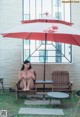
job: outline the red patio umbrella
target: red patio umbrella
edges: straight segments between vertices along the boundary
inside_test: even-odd
[[[3,37],[17,38],[33,40],[41,40],[39,41],[44,40],[45,42],[45,51],[44,66],[44,81],[45,79],[45,68],[46,58],[45,60],[46,56],[46,41],[51,41],[65,43],[75,45],[80,46],[80,31],[70,26],[73,24],[65,21],[59,20],[41,19],[37,19],[35,20],[22,21],[23,24],[20,25],[15,27],[12,29],[5,31],[7,32],[2,33]]]
[[[71,25],[73,24],[71,23],[59,20],[55,20],[39,19],[40,20],[36,19],[38,20],[35,20],[21,21],[26,24],[22,24],[11,29],[6,31],[7,32],[2,33],[3,37],[19,38],[23,39],[38,40],[42,40],[51,41],[65,43],[69,44],[76,45],[80,46],[80,31],[70,26]]]

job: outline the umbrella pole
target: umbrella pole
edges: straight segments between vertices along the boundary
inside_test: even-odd
[[[46,77],[45,79],[46,75],[46,47],[47,41],[46,43],[47,37],[47,33],[45,33],[45,43],[44,56],[44,76],[43,80],[45,81]],[[43,85],[43,90],[45,93],[45,82]]]

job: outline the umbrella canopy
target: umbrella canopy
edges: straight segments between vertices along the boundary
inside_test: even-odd
[[[45,71],[46,55],[46,41],[50,41],[57,42],[65,43],[69,44],[76,45],[80,46],[80,31],[76,29],[71,27],[72,23],[67,22],[65,21],[53,19],[55,20],[53,20],[49,18],[45,19],[41,19],[33,20],[23,21],[21,22],[25,24],[22,24],[13,28],[14,29],[7,30],[6,32],[2,33],[3,37],[17,38],[33,40],[45,40],[45,48],[44,63],[44,81],[45,79]],[[44,83],[44,87],[45,89],[45,85]]]
[[[56,18],[55,18],[48,14],[50,13],[46,12],[45,12],[43,16],[41,17],[43,18],[37,19],[28,20],[24,20],[22,21],[23,25],[25,23],[37,22],[41,22],[54,23],[59,23],[71,26],[73,23],[62,20],[60,20]]]
[[[43,19],[45,18],[39,19],[30,20],[26,20],[20,21],[23,23],[21,24],[28,23],[37,22],[41,22],[54,23],[59,23],[71,26],[73,23],[62,20],[54,19],[50,19],[48,16],[47,18]]]
[[[3,33],[2,32],[3,37],[19,38],[24,39],[39,40],[44,40],[58,42],[65,43],[69,44],[76,45],[80,46],[80,31],[72,27],[61,23],[57,23],[43,22],[33,22],[29,23],[31,22],[28,23],[19,25],[19,26],[14,27],[14,28],[7,31]],[[46,33],[46,37],[45,39],[45,35]]]

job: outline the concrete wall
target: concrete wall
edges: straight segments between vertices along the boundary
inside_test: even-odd
[[[14,39],[2,38],[2,36],[0,36],[0,77],[3,77],[4,79],[4,83],[5,87],[13,87],[18,79],[18,71],[20,70],[22,62],[22,55],[23,41],[19,39]],[[9,29],[14,26],[18,25],[19,23],[22,19],[22,0],[0,0],[0,32],[7,30],[9,27]],[[46,67],[46,79],[51,79],[52,77],[51,75],[54,70],[65,70],[69,71],[70,76],[70,80],[74,82],[73,89],[73,90],[78,89],[80,89],[80,47],[74,46],[73,47],[73,63],[71,64],[47,64]],[[80,23],[79,25],[80,19],[80,2],[79,4],[75,3],[73,3],[71,7],[72,7],[72,13],[71,18],[73,23],[75,23],[75,27],[79,29],[80,29]],[[34,70],[35,70],[37,75],[37,79],[43,79],[43,74],[44,68],[42,64],[33,64],[32,66]]]

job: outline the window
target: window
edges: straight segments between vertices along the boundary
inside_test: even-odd
[[[62,58],[61,56],[62,50],[62,48],[61,43],[56,43],[56,52],[55,50],[56,54],[56,58],[54,59],[56,59],[56,63],[61,63],[62,61],[61,62]]]
[[[61,7],[61,0],[54,0],[54,6],[57,7]]]
[[[29,45],[30,44],[30,40],[25,40],[24,43],[24,45]]]
[[[25,59],[23,60],[27,60],[26,59],[30,61],[30,55],[29,57],[30,53],[30,50],[28,49],[24,49],[24,57]]]
[[[61,19],[61,12],[55,12],[55,18],[60,19]]]
[[[43,51],[39,51],[39,61],[42,62],[48,62],[48,51],[46,49],[46,57],[45,55],[45,51],[41,50]]]
[[[37,18],[38,19],[43,17],[46,12],[50,13],[48,14],[51,15],[53,16],[51,17],[57,18],[63,20],[70,21],[70,3],[66,4],[62,3],[62,0],[24,0],[23,12],[24,20],[35,19]],[[46,62],[63,63],[71,63],[72,61],[72,46],[68,44],[58,43],[47,41],[46,44]],[[24,60],[27,59],[28,59],[32,62],[37,62],[42,63],[44,62],[45,50],[44,52],[45,48],[45,41],[25,40],[24,41]]]

